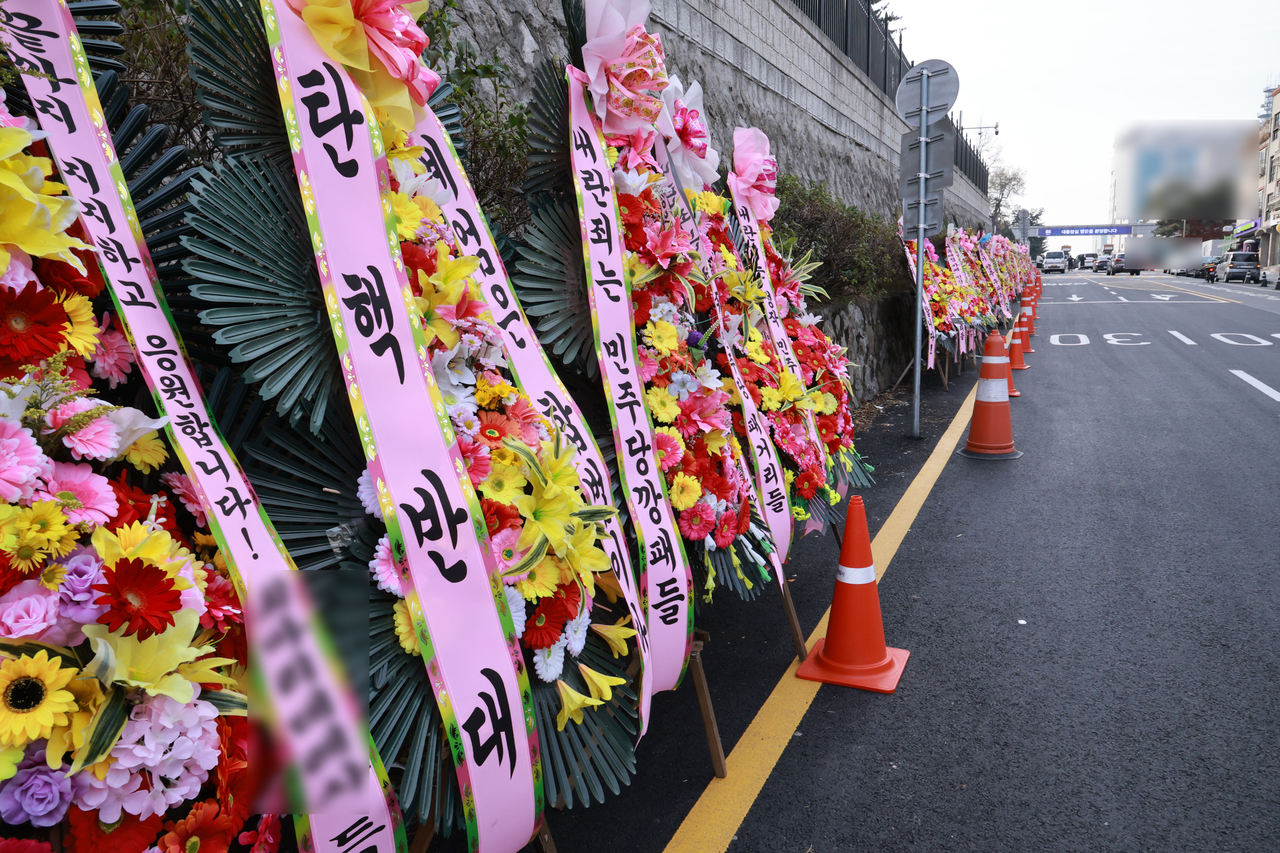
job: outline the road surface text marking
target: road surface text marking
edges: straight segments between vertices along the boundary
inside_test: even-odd
[[[1185,344],[1189,345],[1198,346],[1197,342],[1194,341],[1179,332],[1173,330],[1169,330],[1169,334],[1170,334]]]

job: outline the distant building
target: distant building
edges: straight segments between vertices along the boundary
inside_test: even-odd
[[[1280,264],[1280,86],[1267,92],[1265,107],[1269,107],[1260,116],[1259,149],[1259,175],[1258,210],[1259,226],[1257,232],[1261,264],[1265,267],[1275,267]]]

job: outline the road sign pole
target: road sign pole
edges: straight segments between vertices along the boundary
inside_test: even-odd
[[[918,209],[916,239],[916,283],[914,352],[915,360],[913,372],[913,424],[911,437],[920,438],[921,361],[922,347],[924,256],[923,244],[926,230],[926,200],[928,117],[929,70],[922,69],[920,102],[922,119],[920,130],[919,174]]]

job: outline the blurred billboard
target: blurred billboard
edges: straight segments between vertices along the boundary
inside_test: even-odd
[[[1114,157],[1116,221],[1191,219],[1241,219],[1257,212],[1257,122],[1247,121],[1154,122],[1135,124],[1116,138]]]
[[[1195,238],[1130,237],[1125,244],[1125,268],[1130,269],[1198,269],[1202,262],[1202,240]]]

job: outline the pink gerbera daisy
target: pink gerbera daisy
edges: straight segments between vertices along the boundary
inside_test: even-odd
[[[0,499],[12,503],[31,498],[37,486],[39,477],[47,476],[50,470],[50,462],[36,442],[30,430],[20,425],[17,421],[0,417]]]
[[[492,470],[490,446],[459,437],[459,447],[467,466],[467,471],[473,486],[477,487],[488,478]]]
[[[511,418],[504,414],[488,411],[479,412],[480,428],[477,434],[478,440],[491,448],[500,448],[505,438],[518,436],[520,432],[518,423]]]
[[[668,471],[679,464],[684,456],[684,450],[678,440],[669,434],[662,432],[654,432],[654,448],[664,472]]]
[[[170,472],[162,475],[162,480],[178,497],[182,504],[194,517],[198,525],[204,528],[207,524],[206,515],[198,493],[192,480],[185,474]]]
[[[405,597],[402,578],[393,556],[389,536],[383,535],[376,547],[374,559],[369,562],[369,568],[379,588],[388,593],[393,594],[401,598]]]
[[[68,493],[81,504],[80,508],[64,508],[64,514],[71,523],[88,522],[96,524],[105,524],[117,515],[119,508],[118,501],[108,479],[94,472],[88,463],[66,463],[53,461],[51,475],[45,479],[43,486],[34,494],[37,499],[55,501],[65,497]]]
[[[62,443],[69,448],[76,459],[89,458],[99,460],[113,459],[117,454],[120,437],[118,427],[106,416],[106,406],[91,398],[77,398],[54,409],[46,415],[46,423],[54,430],[61,428],[75,415],[101,408],[104,414],[75,432],[62,437]]]
[[[508,415],[519,424],[521,440],[531,446],[535,446],[540,438],[538,428],[542,421],[542,416],[534,406],[525,397],[520,397],[514,404],[508,407],[506,411]]]
[[[705,502],[701,501],[679,515],[678,525],[682,534],[687,539],[691,541],[701,540],[713,531],[716,522],[715,511]]]
[[[207,610],[200,620],[201,626],[207,629],[216,626],[221,633],[226,633],[232,625],[243,623],[243,613],[233,584],[226,577],[211,573],[205,591]]]
[[[108,380],[112,389],[127,378],[135,361],[133,352],[125,335],[114,328],[109,329],[110,315],[104,314],[100,329],[98,346],[92,357],[92,372],[97,378]]]
[[[518,528],[508,528],[494,535],[490,540],[490,550],[501,572],[505,572],[518,562],[523,555],[525,551],[517,551],[516,546],[522,531]],[[512,581],[523,579],[523,578],[508,579]]]

